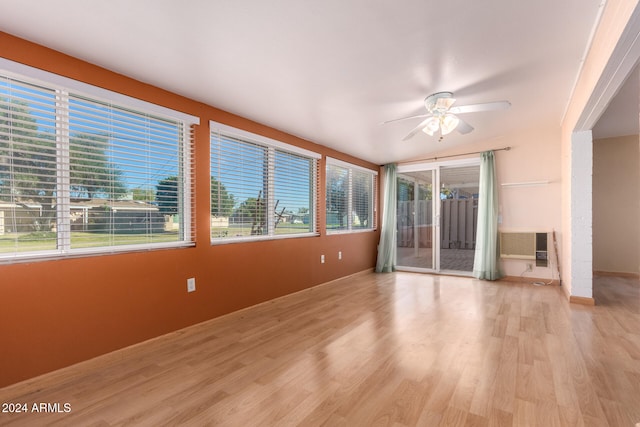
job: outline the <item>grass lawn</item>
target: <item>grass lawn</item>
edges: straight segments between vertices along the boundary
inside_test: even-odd
[[[157,243],[178,241],[179,237],[177,231],[173,232],[167,232],[150,235],[144,234],[118,234],[112,235],[104,233],[74,232],[71,233],[71,249],[106,246],[113,246],[133,244]],[[0,235],[0,253],[51,250],[56,250],[56,234],[53,232],[38,232],[34,233],[9,233]]]
[[[227,227],[211,227],[212,237],[243,237],[251,235],[251,224],[231,224]],[[276,226],[275,233],[277,235],[294,234],[307,233],[311,231],[308,224],[299,224],[281,223]]]
[[[115,234],[84,232],[71,232],[71,249],[138,244],[173,242],[179,241],[179,236],[176,230],[148,235],[143,233],[137,234]],[[56,232],[33,232],[31,233],[12,233],[0,234],[0,253],[56,250]],[[251,235],[251,224],[231,224],[227,227],[211,227],[212,237],[245,237]],[[311,231],[308,224],[279,223],[274,231],[276,235],[296,234],[307,233]]]

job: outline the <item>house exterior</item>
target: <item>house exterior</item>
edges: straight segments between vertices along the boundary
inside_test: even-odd
[[[34,231],[37,222],[41,215],[41,207],[37,204],[22,204],[6,202],[0,202],[0,235],[7,233]]]
[[[80,231],[99,232],[111,231],[117,233],[138,233],[144,231],[161,232],[165,230],[165,217],[159,212],[159,208],[152,204],[140,201],[126,200],[107,201],[98,199],[93,200],[72,202],[70,208],[72,219],[72,230]]]
[[[120,200],[112,201],[96,199],[84,201],[74,201],[70,203],[71,227],[72,231],[100,232],[111,231],[118,233],[135,233],[147,230],[155,232],[162,232],[165,227],[165,218],[159,211],[158,207],[149,203],[130,200]],[[34,231],[50,231],[56,227],[55,220],[43,217],[43,209],[39,203],[12,203],[0,202],[0,234],[17,233],[26,233]]]

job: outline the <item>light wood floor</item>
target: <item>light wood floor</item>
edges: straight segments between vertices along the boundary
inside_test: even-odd
[[[0,425],[194,425],[251,426],[292,425],[369,426],[633,426],[640,421],[640,289],[637,279],[599,278],[595,287],[597,307],[569,305],[560,288],[404,273],[378,275],[367,273],[344,279],[220,318],[23,383],[0,390],[0,402],[70,403],[71,413],[0,415]]]

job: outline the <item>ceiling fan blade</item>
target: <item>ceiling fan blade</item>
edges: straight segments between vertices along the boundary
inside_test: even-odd
[[[495,102],[465,105],[461,106],[453,107],[448,111],[455,114],[469,113],[474,112],[488,111],[501,110],[509,108],[512,104],[508,101],[499,101]]]
[[[427,114],[420,114],[422,115],[418,115],[406,117],[395,119],[390,120],[386,121],[380,123],[381,125],[390,123],[400,121],[417,118],[420,118],[430,116]]]
[[[408,134],[401,141],[405,141],[411,138],[426,126],[427,122],[432,116],[428,114],[428,117],[418,125]]]
[[[472,126],[465,121],[459,118],[458,117],[459,121],[456,130],[461,134],[467,134],[473,131],[474,129]]]

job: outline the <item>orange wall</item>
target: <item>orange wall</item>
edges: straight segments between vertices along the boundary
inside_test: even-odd
[[[321,236],[211,246],[209,238],[209,120],[220,122],[376,170],[377,166],[180,96],[109,71],[49,49],[0,32],[0,56],[8,59],[201,117],[201,124],[196,131],[196,247],[26,263],[0,265],[0,387],[75,363],[233,311],[374,267],[379,233],[369,232],[328,236],[321,226]],[[195,293],[186,293],[186,280],[195,276],[197,288]],[[320,198],[320,225],[324,222],[324,196]],[[324,194],[324,160],[322,161],[320,195]],[[320,264],[321,253],[327,258],[325,264]],[[337,251],[342,251],[342,260],[338,260]]]

